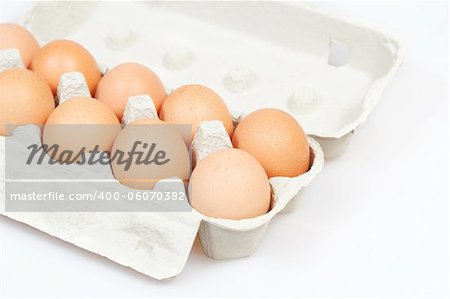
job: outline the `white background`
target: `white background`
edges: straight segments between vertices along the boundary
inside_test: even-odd
[[[447,296],[449,282],[448,199],[448,3],[364,2],[321,2],[316,5],[377,23],[403,40],[407,48],[405,62],[367,123],[360,128],[343,156],[327,163],[322,173],[303,193],[301,202],[292,213],[280,215],[273,221],[261,246],[255,255],[244,259],[224,261],[216,261],[204,256],[197,240],[184,270],[176,279],[159,282],[3,217],[0,218],[0,296],[46,297],[77,296],[220,296],[361,296]],[[26,7],[26,3],[0,3],[0,22],[16,20]]]

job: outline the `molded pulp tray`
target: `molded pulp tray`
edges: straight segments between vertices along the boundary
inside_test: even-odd
[[[23,18],[23,24],[35,34],[42,44],[54,39],[68,38],[77,41],[90,50],[101,66],[112,67],[123,62],[135,61],[145,64],[155,71],[169,90],[188,83],[198,83],[211,87],[221,95],[237,118],[261,107],[275,107],[290,112],[302,125],[306,133],[314,138],[309,140],[315,158],[310,171],[296,178],[271,178],[274,195],[274,205],[269,213],[260,217],[238,221],[208,218],[197,213],[102,213],[97,214],[73,213],[5,213],[2,206],[2,214],[36,228],[155,278],[163,279],[175,276],[182,270],[198,231],[205,254],[216,259],[248,256],[256,250],[271,219],[286,207],[302,188],[307,185],[323,166],[323,153],[315,138],[323,148],[326,158],[338,156],[344,150],[356,128],[365,121],[403,59],[403,50],[396,40],[370,27],[329,14],[308,5],[271,2],[160,2],[145,3],[76,2],[43,2],[35,4]],[[4,173],[1,173],[1,187],[4,191]],[[2,147],[0,163],[4,163],[4,151]]]

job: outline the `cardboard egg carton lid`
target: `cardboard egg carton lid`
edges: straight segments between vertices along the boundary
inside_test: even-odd
[[[263,107],[278,108],[287,111],[299,121],[307,134],[315,137],[324,148],[326,158],[331,158],[342,153],[355,130],[365,122],[404,59],[404,48],[398,39],[371,24],[330,13],[307,4],[274,2],[255,3],[249,2],[155,2],[130,5],[102,2],[76,3],[36,3],[23,20],[23,24],[33,32],[43,42],[59,38],[74,39],[88,48],[107,65],[112,66],[128,60],[131,54],[134,61],[150,66],[161,78],[164,83],[179,86],[193,82],[213,87],[224,99],[231,110],[246,114]],[[128,43],[126,47],[110,46],[114,40],[118,43]],[[149,35],[158,43],[148,42]]]

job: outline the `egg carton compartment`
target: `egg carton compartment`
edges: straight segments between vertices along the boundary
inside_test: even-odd
[[[225,259],[240,258],[252,255],[258,248],[273,217],[289,208],[289,205],[298,200],[297,196],[302,189],[312,182],[315,176],[322,170],[324,162],[324,156],[319,144],[313,139],[309,137],[308,140],[311,151],[311,168],[305,173],[294,178],[280,177],[276,177],[270,178],[270,183],[272,190],[272,201],[271,208],[266,214],[256,217],[248,219],[235,220],[215,218],[202,215],[202,222],[199,229],[199,237],[203,251],[208,256],[215,259]]]
[[[165,84],[172,88],[194,82],[211,87],[223,97],[231,111],[246,114],[263,107],[279,108],[289,112],[299,121],[307,134],[313,136],[323,147],[326,158],[336,157],[344,151],[357,127],[365,121],[401,63],[404,55],[403,47],[396,39],[369,25],[328,13],[307,4],[271,2],[254,3],[250,2],[174,2],[170,1],[132,4],[104,2],[53,2],[37,3],[23,18],[23,25],[28,28],[43,42],[59,38],[72,39],[86,46],[103,65],[115,66],[132,58],[137,62],[150,66],[160,77]]]

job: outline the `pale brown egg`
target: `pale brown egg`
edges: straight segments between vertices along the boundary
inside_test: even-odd
[[[43,144],[51,147],[57,144],[58,150],[49,152],[50,156],[57,160],[63,160],[69,162],[75,162],[70,159],[66,159],[62,152],[69,151],[73,153],[72,158],[84,148],[85,154],[94,149],[100,152],[109,152],[117,135],[121,131],[121,126],[114,112],[105,104],[95,99],[89,98],[73,98],[61,104],[52,112],[48,118],[43,131]]]
[[[38,75],[27,69],[13,68],[0,73],[0,135],[4,136],[13,133],[7,127],[7,125],[34,124],[41,125],[45,123],[49,115],[55,107],[55,103],[53,95],[50,89],[44,80]]]
[[[302,128],[296,120],[289,114],[281,110],[268,108],[255,111],[247,116],[240,122],[236,128],[232,138],[233,146],[246,151],[253,155],[263,166],[269,177],[283,176],[284,177],[294,177],[308,171],[310,163],[310,150],[308,142]]]
[[[39,45],[35,37],[26,29],[21,26],[14,24],[8,23],[0,24],[0,50],[3,49],[15,48],[19,50],[25,66],[28,67],[30,64],[34,56],[39,49]]]
[[[181,124],[192,124],[192,135],[194,135],[201,121],[218,120],[223,122],[226,130],[231,136],[233,129],[233,123],[231,115],[226,105],[220,96],[212,90],[204,86],[192,84],[180,87],[172,92],[166,99],[161,107],[160,118],[168,123]]]
[[[192,206],[199,212],[207,216],[216,218],[233,219],[237,220],[255,217],[267,213],[270,207],[271,199],[271,190],[268,178],[263,168],[255,158],[246,152],[238,149],[223,149],[209,155],[198,163],[191,176],[189,187],[189,199]]]
[[[82,46],[74,41],[66,40],[56,40],[49,43],[40,49],[33,58],[30,69],[40,74],[46,81],[52,90],[53,94],[56,94],[57,86],[59,82],[61,75],[66,72],[79,72],[83,74],[87,82],[91,95],[94,95],[98,83],[101,77],[101,73],[93,56]]]
[[[98,85],[95,97],[99,100],[104,102],[114,110],[118,118],[121,119],[129,96],[144,95],[150,95],[156,107],[157,111],[159,111],[162,103],[167,95],[160,79],[153,71],[143,65],[136,63],[125,63],[119,65],[108,71],[100,81]]]
[[[180,134],[173,126],[167,125],[163,122],[159,120],[147,119],[141,119],[127,125],[120,133],[115,140],[112,151],[111,159],[111,165],[115,178],[123,184],[129,187],[137,189],[153,189],[156,183],[160,180],[173,177],[177,177],[187,183],[189,179],[191,169],[189,152]]]

